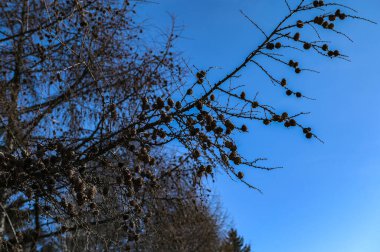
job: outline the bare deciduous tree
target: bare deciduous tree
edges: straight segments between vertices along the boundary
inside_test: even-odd
[[[136,225],[126,227],[129,242],[136,240],[139,232],[144,225],[142,221],[149,211],[145,197],[152,194],[166,177],[177,176],[179,180],[188,179],[195,188],[201,188],[203,176],[212,176],[215,169],[220,169],[252,188],[257,189],[244,179],[243,168],[248,167],[268,170],[272,169],[258,164],[259,159],[253,160],[240,155],[234,139],[237,133],[247,134],[248,128],[244,125],[235,125],[237,119],[262,121],[265,125],[280,123],[287,127],[297,127],[309,138],[316,137],[311,130],[296,120],[301,113],[278,112],[262,101],[249,97],[233,83],[241,70],[249,65],[256,66],[264,72],[271,81],[290,96],[303,98],[302,92],[294,91],[288,80],[282,78],[258,61],[260,56],[294,69],[295,75],[307,70],[302,64],[285,56],[288,50],[303,50],[333,59],[346,59],[346,55],[331,44],[321,41],[318,30],[328,30],[333,35],[349,37],[337,29],[345,19],[360,19],[350,7],[333,2],[299,0],[295,7],[287,4],[289,11],[271,32],[265,32],[252,20],[246,16],[262,33],[263,41],[246,56],[238,66],[218,81],[210,82],[207,77],[211,70],[199,70],[187,67],[172,47],[178,35],[175,25],[164,39],[154,44],[144,41],[143,28],[136,21],[136,1],[96,1],[17,0],[0,2],[0,52],[1,56],[0,95],[1,136],[0,171],[0,238],[5,249],[28,249],[36,251],[44,241],[64,238],[74,232],[86,232],[96,236],[98,226],[123,218],[126,212]],[[175,146],[180,153],[181,159],[177,158],[163,170],[157,166]],[[108,249],[122,244],[112,241],[112,237],[104,237]],[[307,36],[302,35],[306,28],[316,32],[314,38]]]

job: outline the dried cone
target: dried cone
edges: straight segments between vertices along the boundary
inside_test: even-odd
[[[180,109],[182,106],[181,102],[179,101],[177,101],[175,105],[176,109]]]
[[[235,165],[237,165],[241,164],[241,158],[237,156],[237,157],[234,158],[233,161]]]
[[[318,17],[317,24],[322,25],[324,21],[324,18],[322,17]]]
[[[274,45],[273,43],[267,43],[266,46],[267,49],[272,50],[273,50],[275,46]]]
[[[246,125],[242,125],[241,129],[243,132],[247,132],[248,130],[248,129]]]
[[[207,173],[211,174],[212,172],[212,166],[211,165],[207,165],[206,170]]]
[[[329,15],[329,21],[333,22],[334,21],[336,20],[336,16],[334,15]]]
[[[303,28],[304,24],[301,20],[298,20],[296,24],[297,27],[299,28]]]
[[[280,84],[282,84],[280,85],[284,87],[288,84],[287,83],[286,79],[282,79]]]
[[[241,92],[240,97],[242,99],[246,99],[246,94],[243,90],[243,92]]]
[[[170,97],[167,102],[169,107],[173,108],[172,107],[174,106],[174,102]]]
[[[197,73],[196,76],[198,79],[202,79],[206,76],[206,72],[205,71],[201,71]]]
[[[303,131],[303,133],[307,134],[308,133],[311,131],[311,128],[304,128]]]
[[[253,102],[252,103],[252,108],[257,108],[259,105],[259,103],[255,101]]]
[[[308,50],[313,46],[309,43],[304,43],[303,48],[306,50]]]
[[[195,159],[199,158],[200,156],[200,152],[198,150],[194,150],[192,154]]]
[[[296,126],[297,123],[296,122],[294,119],[290,119],[289,122],[290,126],[294,126],[292,127]]]
[[[294,36],[293,38],[295,41],[299,41],[300,37],[300,33],[297,32]]]

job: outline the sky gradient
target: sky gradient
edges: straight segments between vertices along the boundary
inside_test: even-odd
[[[239,148],[245,156],[253,158],[260,157],[269,158],[264,164],[270,166],[283,166],[283,169],[267,172],[243,169],[249,181],[264,191],[262,195],[241,184],[231,181],[225,176],[218,176],[216,184],[212,185],[231,221],[256,252],[380,252],[380,115],[379,111],[380,103],[380,34],[379,25],[350,21],[339,26],[350,35],[354,43],[335,36],[322,34],[328,40],[335,38],[336,44],[343,53],[350,55],[351,62],[336,60],[332,61],[319,57],[309,57],[307,53],[298,54],[298,61],[322,73],[305,73],[300,76],[290,75],[288,69],[272,67],[277,73],[291,76],[295,87],[309,97],[314,97],[315,101],[286,97],[282,90],[274,86],[253,66],[245,69],[237,83],[246,85],[247,95],[251,97],[259,92],[258,100],[268,104],[274,104],[278,111],[302,112],[313,112],[302,118],[301,122],[311,127],[325,143],[307,140],[299,130],[276,126],[266,127],[258,122],[249,123],[250,134],[238,136]],[[163,0],[144,6],[144,14],[147,18],[146,23],[152,27],[166,27],[170,22],[169,14],[174,14],[178,25],[183,27],[182,38],[176,46],[190,62],[200,68],[215,66],[220,67],[211,72],[209,77],[216,80],[236,67],[264,37],[238,12],[242,10],[269,32],[287,12],[286,5],[280,0]],[[360,11],[362,15],[379,23],[380,1],[376,0],[352,1],[351,6]]]

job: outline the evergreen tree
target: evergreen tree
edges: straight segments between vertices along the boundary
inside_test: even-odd
[[[243,237],[239,236],[236,229],[230,229],[230,232],[229,230],[228,235],[223,243],[221,250],[221,252],[249,252],[252,250],[251,249],[250,245],[246,245],[245,246]]]

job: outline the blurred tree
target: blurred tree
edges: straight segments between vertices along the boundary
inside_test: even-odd
[[[128,242],[130,234],[128,228],[137,226],[136,220],[132,218],[131,213],[121,212],[122,216],[122,221],[116,219],[96,225],[96,236],[86,230],[75,230],[66,233],[65,237],[53,243],[49,240],[44,244],[40,244],[44,251],[51,248],[54,251],[100,251],[109,250],[113,251],[123,247],[128,250],[137,251],[201,251],[218,251],[222,242],[222,236],[224,225],[224,217],[219,207],[212,207],[208,200],[204,192],[198,190],[181,177],[175,176],[169,176],[159,182],[159,188],[153,192],[144,194],[148,214],[143,219],[144,225],[143,230],[137,234],[131,234],[134,236],[134,242]],[[160,169],[164,170],[169,160],[167,156]],[[104,217],[109,216],[106,213]],[[111,244],[108,242],[112,240]]]
[[[244,239],[240,236],[237,234],[237,230],[233,229],[231,229],[230,231],[229,229],[228,235],[223,242],[221,249],[222,252],[250,252],[251,250],[250,245],[245,245],[244,243]]]
[[[205,191],[196,191],[192,184],[188,184],[186,180],[180,180],[177,178],[173,180],[163,180],[159,190],[158,189],[153,199],[148,202],[151,214],[150,221],[146,222],[145,229],[138,246],[143,251],[155,251],[159,252],[172,251],[198,251],[200,252],[217,251],[221,243],[221,238],[224,221],[224,217],[220,208],[216,206],[211,207]]]

